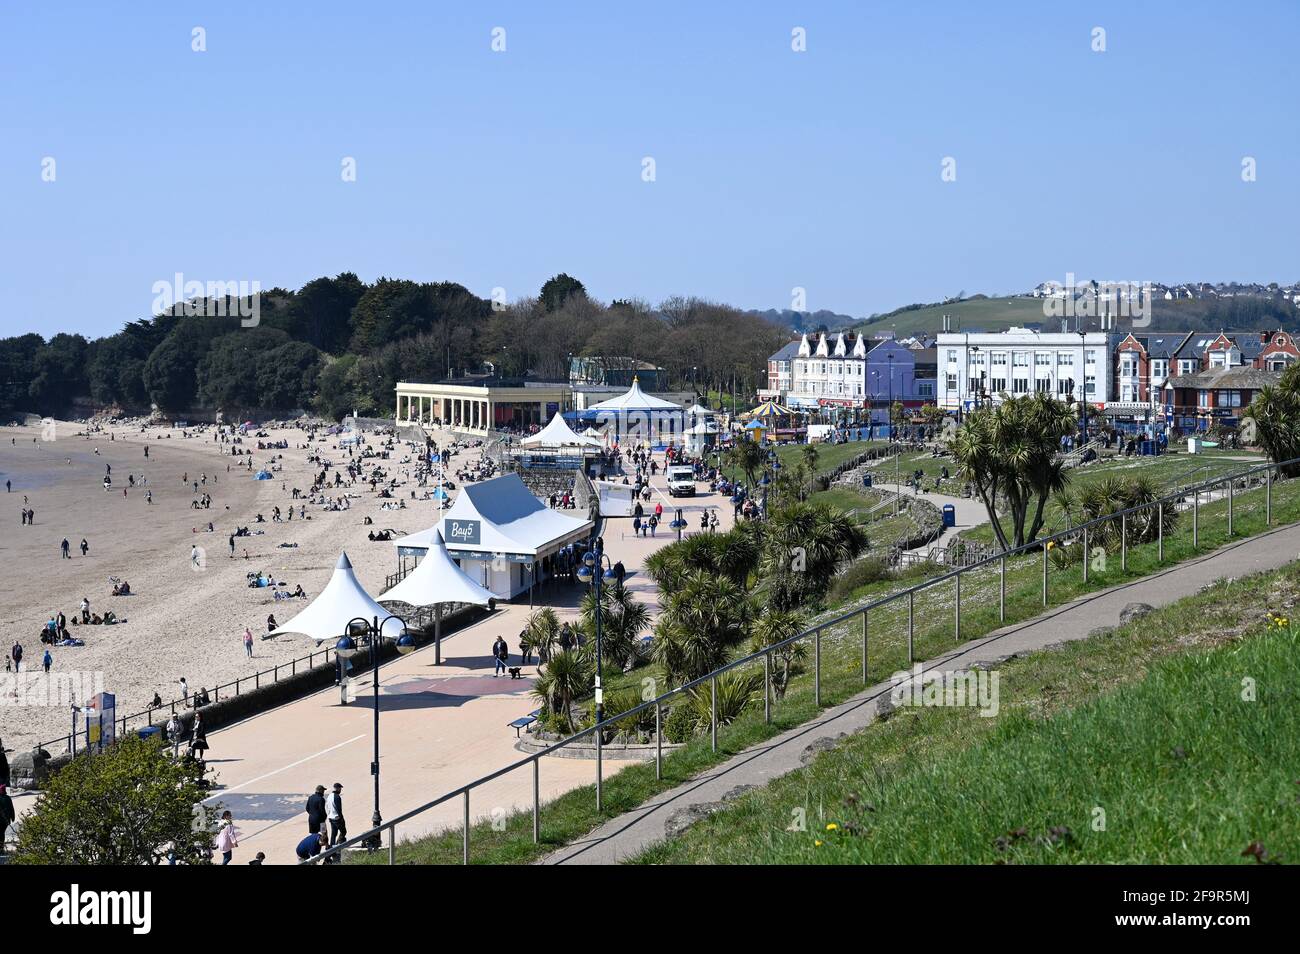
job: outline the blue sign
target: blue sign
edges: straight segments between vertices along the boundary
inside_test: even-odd
[[[459,545],[480,545],[480,537],[481,521],[475,520],[457,520],[447,519],[445,522],[446,532],[445,536],[446,542],[449,546]]]
[[[547,402],[546,406],[548,418],[553,417],[559,410],[559,406],[558,402]]]

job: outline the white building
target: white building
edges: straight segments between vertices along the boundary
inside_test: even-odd
[[[814,408],[827,404],[861,405],[867,393],[866,384],[867,343],[864,336],[840,333],[815,335],[816,343],[811,343],[807,335],[803,336],[793,359],[787,399],[790,405],[797,408]]]
[[[937,404],[944,409],[970,408],[978,397],[999,401],[1004,396],[1016,397],[1043,392],[1064,401],[1102,403],[1110,394],[1111,359],[1106,332],[1050,333],[1014,327],[999,333],[940,333],[937,343]]]

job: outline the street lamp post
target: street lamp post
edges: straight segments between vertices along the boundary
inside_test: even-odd
[[[398,652],[404,656],[415,650],[415,641],[409,633],[404,618],[391,613],[381,621],[376,615],[371,621],[359,616],[349,620],[342,635],[335,645],[336,656],[348,661],[366,651],[359,643],[364,642],[368,647],[371,659],[374,718],[373,723],[373,760],[369,768],[374,780],[374,808],[372,818],[372,828],[377,829],[382,822],[380,810],[380,763],[379,650],[384,640],[383,629],[389,620],[396,619],[403,624],[401,632],[394,640]],[[366,844],[367,851],[380,848],[380,836],[377,832]]]
[[[603,702],[603,692],[601,680],[602,658],[602,619],[603,615],[602,590],[602,579],[614,580],[616,576],[608,557],[600,550],[593,549],[584,554],[581,567],[576,571],[579,581],[593,585],[596,598],[595,621],[596,658],[595,681],[595,720],[598,725],[604,717]]]
[[[1087,444],[1087,404],[1086,381],[1086,331],[1081,329],[1077,332],[1081,341],[1081,363],[1079,372],[1081,385],[1080,392],[1081,418],[1081,437],[1080,446]]]

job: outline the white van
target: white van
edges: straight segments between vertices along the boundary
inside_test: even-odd
[[[666,472],[667,486],[671,496],[694,496],[696,492],[696,485],[693,467],[680,465],[669,467]]]

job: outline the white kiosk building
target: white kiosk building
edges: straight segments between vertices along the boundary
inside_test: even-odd
[[[652,445],[681,442],[686,429],[686,413],[683,407],[672,402],[646,394],[641,389],[636,377],[626,394],[592,405],[586,415],[593,415],[603,433],[614,436],[619,442],[646,442]]]
[[[594,522],[551,509],[534,496],[516,473],[464,486],[444,517],[432,527],[396,540],[401,575],[411,570],[410,560],[421,560],[442,538],[447,552],[467,575],[499,599],[510,599],[549,577],[552,558],[567,545],[590,538]]]

